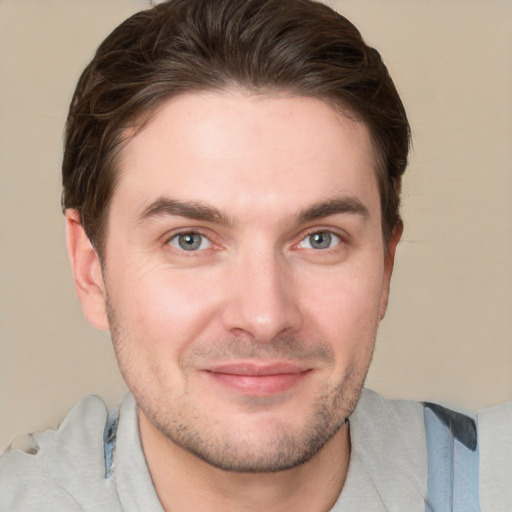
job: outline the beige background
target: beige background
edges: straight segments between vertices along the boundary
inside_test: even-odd
[[[512,101],[512,2],[508,0],[423,1],[417,0],[341,0],[334,3],[383,54],[408,110],[414,133],[414,148],[404,190],[405,236],[399,248],[389,313],[382,327],[368,385],[390,397],[436,400],[469,411],[512,399]],[[111,405],[119,399],[124,389],[115,366],[108,337],[85,324],[74,292],[64,248],[63,220],[59,208],[59,175],[63,122],[75,82],[99,42],[125,17],[149,4],[143,0],[0,0],[0,451],[16,433],[51,427],[85,393],[100,393]]]

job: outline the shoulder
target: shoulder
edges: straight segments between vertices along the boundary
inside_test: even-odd
[[[512,472],[512,402],[481,411],[474,418],[449,409],[437,404],[388,399],[365,389],[351,419],[351,437],[354,449],[363,462],[366,471],[370,476],[382,499],[390,509],[403,510],[423,510],[420,501],[412,501],[422,495],[426,503],[436,504],[433,509],[448,509],[442,503],[457,500],[462,510],[472,510],[475,503],[479,503],[482,511],[512,511],[512,493],[510,483]],[[411,500],[407,505],[396,491],[407,491],[401,496],[409,496]],[[416,491],[408,492],[415,487]]]
[[[351,437],[363,453],[367,452],[367,446],[372,452],[376,447],[386,460],[392,459],[402,455],[405,460],[421,460],[421,467],[426,460],[426,447],[424,413],[424,405],[420,402],[405,400],[396,400],[388,399],[368,389],[363,389],[358,404],[350,419],[351,431]]]
[[[69,512],[84,510],[82,504],[88,497],[97,495],[98,486],[105,487],[105,472],[103,436],[108,417],[108,411],[103,401],[98,396],[86,396],[74,407],[56,430],[49,430],[34,434],[28,437],[24,447],[9,449],[0,460],[0,512],[11,510],[21,511],[36,510],[65,510]]]
[[[406,400],[387,399],[375,392],[368,389],[363,389],[358,403],[351,418],[352,422],[357,424],[358,428],[374,431],[379,430],[384,433],[392,429],[400,438],[400,433],[404,431],[415,434],[419,437],[424,437],[424,422],[423,413],[424,407],[421,402]],[[404,439],[398,439],[397,442],[402,441],[403,443]],[[411,438],[407,433],[406,438]]]
[[[375,501],[381,504],[375,510],[407,510],[411,511],[424,510],[427,491],[427,478],[428,470],[426,437],[422,403],[404,400],[389,400],[370,390],[364,389],[355,410],[350,418],[350,432],[352,447],[352,458],[360,462],[361,470],[367,477],[369,490],[374,489]],[[354,496],[359,495],[359,490],[355,489]],[[347,480],[351,477],[350,468]]]
[[[482,510],[497,511],[512,511],[512,401],[501,405],[480,411],[477,416],[479,449],[480,453],[480,501]]]

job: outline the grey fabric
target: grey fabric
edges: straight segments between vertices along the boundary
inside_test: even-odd
[[[133,398],[129,393],[123,401],[118,414],[114,410],[110,415],[100,397],[87,396],[75,406],[57,430],[50,430],[32,435],[25,449],[11,449],[0,460],[0,512],[73,512],[77,511],[114,512],[164,512],[153,486],[143,453],[138,429],[137,408]],[[344,487],[332,512],[424,512],[427,493],[427,452],[422,403],[387,400],[365,389],[350,420],[351,444],[351,457]],[[512,494],[510,482],[512,475],[512,406],[479,415],[480,444],[485,475],[480,478],[483,500],[481,512],[512,511]],[[510,444],[505,446],[495,438],[494,431]],[[501,475],[501,467],[510,473]],[[105,450],[105,439],[110,449]]]
[[[511,402],[479,412],[477,418],[480,453],[480,506],[482,512],[512,512],[512,402]]]
[[[115,448],[112,460],[112,472],[109,478],[105,478],[104,434],[109,412],[98,396],[87,396],[76,405],[57,429],[34,434],[28,450],[15,449],[7,452],[0,461],[0,512],[66,512],[85,511],[126,512],[130,511],[163,512],[148,471],[139,438],[136,406],[132,396],[127,395],[120,408]]]
[[[388,400],[369,390],[364,390],[356,408],[350,419],[350,426],[352,450],[350,463],[345,485],[333,511],[374,512],[424,512],[427,489],[427,453],[422,403],[398,400]]]

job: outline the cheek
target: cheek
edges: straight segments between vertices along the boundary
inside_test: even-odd
[[[119,285],[108,291],[121,329],[129,337],[136,338],[144,344],[154,349],[160,345],[167,350],[179,351],[180,347],[199,335],[212,317],[215,307],[215,298],[208,280],[194,272],[174,272],[168,269],[125,270],[125,275],[130,277],[117,276]]]
[[[356,272],[348,272],[340,271],[323,280],[322,285],[304,292],[304,300],[310,321],[315,325],[325,338],[341,344],[345,347],[373,343],[379,317],[382,285],[382,273],[361,270]]]
[[[145,389],[161,390],[182,389],[185,385],[182,373],[179,368],[182,356],[195,340],[204,335],[212,316],[213,306],[211,296],[200,281],[194,277],[166,271],[131,272],[125,267],[123,275],[112,276],[109,292],[109,298],[115,323],[116,333],[112,335],[119,367],[131,391],[137,396],[142,396]]]

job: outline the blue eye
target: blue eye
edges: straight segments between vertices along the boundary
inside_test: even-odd
[[[170,239],[169,244],[174,247],[181,250],[188,251],[194,251],[201,250],[209,248],[211,244],[210,240],[203,235],[199,233],[195,232],[191,232],[187,233],[181,233],[176,235]]]
[[[322,250],[328,249],[334,247],[339,244],[341,240],[339,236],[329,231],[319,231],[308,235],[300,242],[299,246],[303,248]]]

